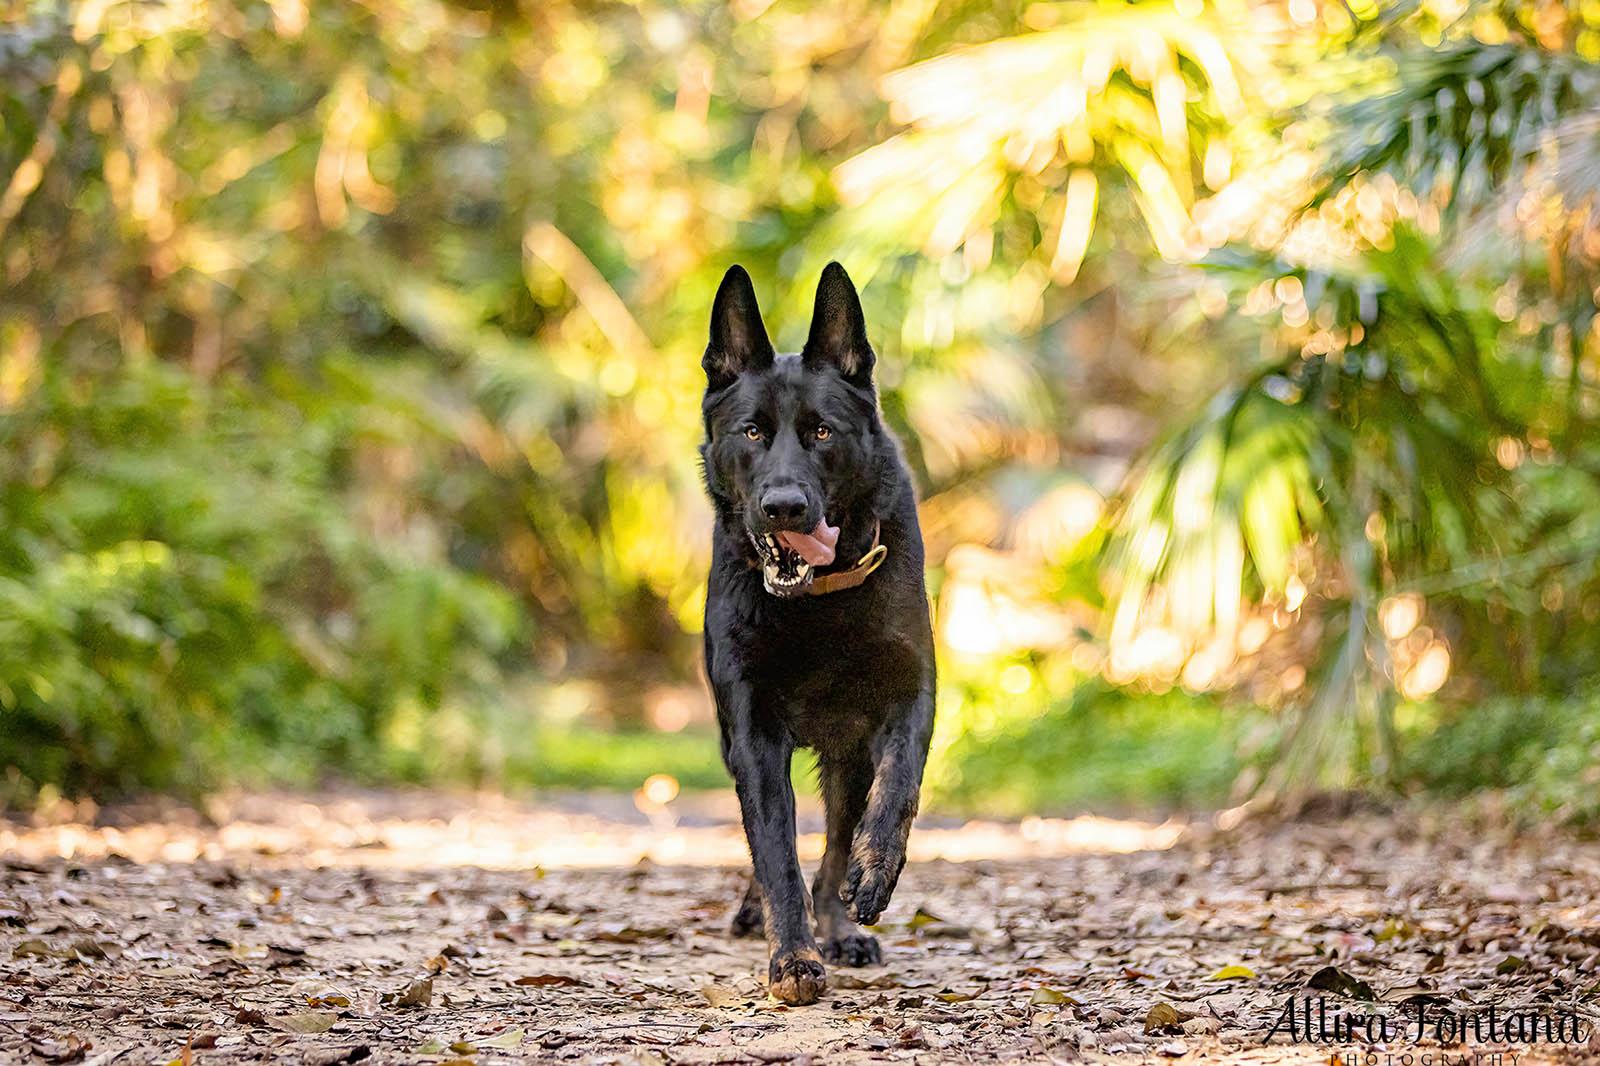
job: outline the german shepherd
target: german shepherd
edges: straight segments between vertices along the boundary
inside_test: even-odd
[[[840,264],[830,263],[821,274],[808,340],[799,354],[776,354],[763,324],[749,275],[738,265],[726,272],[713,304],[705,368],[703,467],[716,518],[705,618],[705,662],[717,710],[723,759],[735,782],[754,873],[732,926],[735,936],[765,932],[769,947],[769,993],[789,1005],[815,1002],[825,986],[824,960],[854,966],[883,962],[879,943],[859,927],[875,923],[887,905],[904,864],[934,720],[935,664],[915,495],[898,442],[882,421],[873,380],[874,359],[856,289]],[[812,888],[816,922],[815,938],[797,852],[791,756],[796,746],[815,749],[826,812],[826,848]]]

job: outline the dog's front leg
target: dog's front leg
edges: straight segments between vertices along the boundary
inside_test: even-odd
[[[795,1005],[815,1003],[825,985],[825,972],[810,926],[805,890],[796,850],[795,803],[789,771],[793,740],[765,722],[758,722],[749,705],[749,687],[736,685],[730,701],[743,704],[725,708],[725,760],[734,779],[756,879],[761,888],[765,932],[769,946],[769,993],[782,1002]]]
[[[930,686],[890,718],[874,742],[874,774],[865,813],[855,833],[849,866],[838,897],[850,906],[853,919],[864,926],[874,924],[888,904],[906,859],[906,846],[918,806],[921,781],[931,740],[934,711],[933,694]]]
[[[847,906],[839,896],[850,860],[855,831],[863,817],[874,775],[874,767],[867,751],[857,753],[819,755],[819,776],[826,808],[826,847],[811,891],[817,920],[817,933],[823,955],[827,962],[858,966],[883,963],[882,950],[876,939],[866,933],[850,920]]]

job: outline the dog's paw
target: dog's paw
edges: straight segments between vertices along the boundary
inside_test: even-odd
[[[764,931],[764,918],[762,908],[758,900],[753,902],[747,898],[734,916],[730,924],[730,932],[733,937],[761,937]]]
[[[863,855],[863,850],[858,845],[839,891],[840,899],[850,907],[850,916],[857,924],[873,925],[888,905],[898,878],[899,864],[887,864],[881,855],[870,851]]]
[[[787,1005],[804,1005],[816,1002],[826,985],[825,970],[815,949],[803,949],[785,954],[775,954],[769,964],[769,995]]]
[[[883,964],[882,950],[876,938],[861,932],[823,939],[821,946],[822,957],[828,962],[855,967]]]

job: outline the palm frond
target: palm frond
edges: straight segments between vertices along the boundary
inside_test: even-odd
[[[1556,53],[1525,43],[1486,44],[1474,39],[1437,50],[1419,45],[1385,48],[1382,65],[1392,72],[1377,86],[1362,85],[1316,117],[1333,129],[1359,131],[1357,136],[1327,138],[1328,152],[1310,203],[1316,206],[1359,174],[1385,173],[1455,217],[1465,217],[1493,205],[1504,187],[1526,188],[1529,171],[1540,161],[1566,116],[1592,108],[1600,96],[1600,69],[1575,55]]]
[[[1042,180],[1050,189],[1036,212],[1051,232],[1043,236],[1043,257],[1060,281],[1075,277],[1095,226],[1103,184],[1126,190],[1158,251],[1175,260],[1192,252],[1187,231],[1208,150],[1225,143],[1233,126],[1245,120],[1249,89],[1268,77],[1264,58],[1246,36],[1230,36],[1226,25],[1210,16],[1191,19],[1162,4],[1071,8],[1066,26],[957,51],[890,74],[881,83],[895,119],[908,128],[838,166],[834,179],[847,205],[867,205],[876,224],[918,241],[929,256],[942,257],[994,225],[1016,179]],[[1208,179],[1218,180],[1214,161]]]
[[[1336,272],[1293,271],[1267,257],[1232,253],[1213,262],[1213,274],[1243,292],[1278,274],[1296,283],[1271,286],[1308,305],[1294,319],[1321,324],[1267,330],[1279,354],[1156,450],[1131,481],[1105,556],[1114,581],[1111,638],[1114,648],[1151,623],[1177,628],[1192,647],[1231,636],[1240,599],[1271,599],[1293,611],[1309,593],[1334,611],[1321,639],[1312,697],[1289,735],[1287,756],[1267,785],[1274,790],[1339,783],[1358,771],[1349,760],[1389,760],[1386,720],[1394,695],[1375,612],[1393,590],[1471,559],[1495,559],[1517,548],[1520,528],[1507,465],[1495,460],[1500,441],[1525,439],[1548,406],[1549,382],[1504,342],[1502,325],[1488,310],[1465,307],[1416,236],[1400,230],[1393,249],[1375,251]],[[1303,591],[1285,597],[1291,575]]]

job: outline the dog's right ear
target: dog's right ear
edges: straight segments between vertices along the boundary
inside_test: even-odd
[[[774,350],[764,327],[750,277],[743,267],[735,264],[727,272],[719,287],[712,309],[709,343],[702,361],[710,389],[722,389],[746,370],[760,370],[772,366]]]

